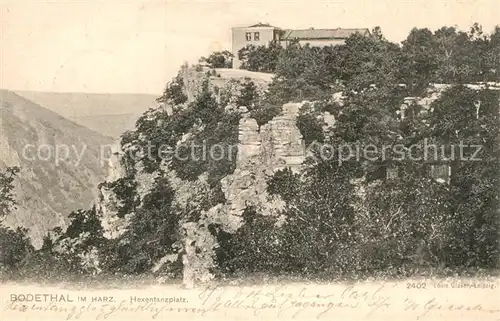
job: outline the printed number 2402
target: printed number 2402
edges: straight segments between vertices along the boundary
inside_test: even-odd
[[[425,289],[426,287],[426,283],[417,283],[409,282],[411,283],[407,283],[407,289]]]

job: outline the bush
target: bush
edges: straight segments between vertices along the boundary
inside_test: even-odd
[[[183,89],[184,83],[183,79],[180,73],[171,81],[167,84],[164,91],[162,97],[158,98],[158,102],[171,102],[175,105],[179,105],[185,103],[188,99],[187,95],[185,94]]]
[[[212,233],[216,235],[219,246],[216,250],[217,266],[221,273],[225,276],[246,275],[258,273],[262,273],[280,275],[290,270],[288,258],[281,243],[283,239],[280,235],[280,229],[275,226],[277,218],[260,215],[254,207],[247,207],[243,213],[243,218],[244,222],[242,226],[235,234],[230,234],[222,230],[217,226],[211,226]]]
[[[17,271],[28,257],[30,253],[34,253],[34,249],[28,236],[27,235],[28,230],[20,227],[14,229],[7,227],[0,226],[0,272],[5,273],[11,273]]]
[[[232,62],[233,54],[226,50],[224,51],[211,53],[209,57],[208,58],[204,57],[200,58],[200,62],[202,62],[206,63],[208,67],[213,68],[231,68],[232,66]]]
[[[8,167],[4,172],[0,172],[0,219],[9,214],[16,204],[16,202],[12,191],[14,187],[13,183],[16,176],[19,173],[20,169],[19,167]]]
[[[140,202],[136,191],[137,183],[132,176],[126,176],[111,182],[106,182],[101,184],[101,186],[105,187],[112,191],[117,197],[118,202],[117,207],[117,217],[122,218],[127,214],[133,212]]]
[[[305,142],[306,146],[309,146],[311,143],[316,142],[320,143],[324,142],[325,136],[324,137],[323,126],[322,121],[318,114],[305,111],[300,113],[297,117],[296,122],[302,136]]]
[[[245,69],[250,71],[265,72],[271,73],[275,72],[278,61],[280,54],[285,50],[281,46],[279,42],[271,41],[268,46],[259,46],[249,45],[239,50],[238,54],[238,58],[242,63],[240,67],[241,69]]]

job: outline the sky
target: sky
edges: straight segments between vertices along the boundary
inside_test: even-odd
[[[162,1],[90,0],[54,1],[0,0],[0,89],[67,92],[140,93],[161,94],[166,82],[174,77],[184,60],[194,64],[199,58],[217,50],[230,49],[231,27],[249,25],[261,22],[284,28],[370,28],[380,26],[385,37],[394,42],[403,41],[413,27],[426,27],[434,31],[444,25],[466,30],[475,22],[481,23],[485,32],[491,32],[496,24],[500,24],[500,0],[352,0],[338,1],[306,0],[228,1],[166,0]]]

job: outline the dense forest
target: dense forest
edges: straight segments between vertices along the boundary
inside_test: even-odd
[[[122,134],[121,149],[168,145],[175,148],[179,141],[230,146],[238,143],[239,111],[226,108],[229,100],[235,99],[237,105],[245,107],[261,127],[281,112],[285,102],[305,101],[296,122],[306,144],[400,146],[419,154],[429,142],[442,146],[482,145],[479,161],[470,161],[442,156],[430,163],[379,155],[339,161],[338,157],[309,157],[300,173],[286,169],[276,172],[267,182],[267,192],[286,202],[280,217],[265,215],[256,207],[248,206],[242,216],[243,224],[237,231],[227,232],[214,223],[206,227],[217,241],[212,273],[219,278],[260,274],[309,278],[356,279],[370,276],[395,277],[460,274],[495,273],[499,268],[500,126],[500,91],[488,89],[487,82],[500,82],[500,26],[487,35],[477,23],[466,32],[446,26],[433,32],[427,29],[413,29],[401,44],[387,41],[378,27],[367,37],[353,35],[342,45],[319,48],[293,43],[285,49],[276,43],[260,47],[247,46],[239,52],[243,69],[275,74],[267,92],[261,94],[252,80],[241,81],[236,98],[223,91],[217,99],[206,80],[193,102],[188,101],[180,75],[168,83],[159,101],[172,107],[173,113],[161,107],[146,112],[137,122],[135,130]],[[159,275],[175,278],[182,276],[182,225],[191,222],[203,222],[208,210],[226,201],[220,181],[236,169],[235,156],[228,154],[221,160],[183,157],[169,159],[124,156],[121,160],[126,175],[115,181],[101,183],[120,198],[119,217],[130,216],[128,229],[118,238],[106,239],[96,206],[71,213],[71,221],[66,230],[58,228],[48,234],[41,249],[34,250],[22,229],[0,228],[0,269],[7,278],[60,278],[70,275]],[[417,106],[402,120],[398,111],[405,97],[425,97],[434,83],[452,84],[432,103],[428,112],[419,112]],[[1,174],[0,216],[9,215],[16,204],[12,189],[17,170],[13,168]],[[180,203],[170,172],[187,184],[198,184],[199,191]],[[201,60],[213,68],[229,67],[230,53],[222,51]],[[142,173],[155,173],[153,187],[143,196],[137,189],[137,177]],[[436,180],[432,173],[434,163],[446,166],[451,172],[446,182]],[[335,116],[336,123],[325,129],[320,116],[323,111]],[[154,270],[156,262],[169,255],[174,258],[160,270]],[[475,150],[465,148],[464,156],[470,160]],[[342,104],[331,97],[340,92],[344,95]],[[481,89],[472,89],[464,85],[485,83]],[[313,156],[321,151],[312,147]]]

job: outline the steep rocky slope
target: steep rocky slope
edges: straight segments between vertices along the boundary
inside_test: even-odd
[[[145,94],[113,94],[79,93],[59,93],[45,92],[17,91],[19,95],[72,121],[86,127],[103,135],[115,138],[119,137],[124,131],[133,129],[136,120],[144,111],[155,105],[156,96]]]
[[[43,237],[48,230],[56,226],[65,226],[67,216],[73,210],[89,208],[96,197],[96,185],[104,179],[109,168],[106,161],[101,162],[101,148],[106,151],[107,145],[112,143],[112,139],[81,126],[10,91],[0,90],[0,169],[4,169],[8,166],[19,166],[21,170],[16,180],[15,194],[19,204],[17,209],[6,219],[6,223],[13,226],[28,227],[35,246],[40,246]],[[59,157],[55,154],[59,149]]]
[[[184,252],[182,259],[184,267],[183,272],[186,285],[191,286],[192,282],[208,280],[213,276],[208,272],[213,265],[217,242],[214,235],[209,230],[209,226],[215,224],[230,233],[234,233],[242,224],[242,213],[246,206],[253,205],[266,215],[279,215],[279,210],[284,206],[283,201],[278,198],[269,196],[266,191],[267,181],[274,172],[285,167],[291,167],[297,171],[305,158],[302,137],[296,125],[296,118],[303,103],[291,103],[283,105],[282,112],[267,123],[259,127],[255,119],[251,118],[245,106],[237,106],[233,98],[239,93],[238,80],[251,79],[260,91],[265,91],[272,75],[264,77],[259,73],[241,72],[235,78],[222,72],[222,76],[205,71],[188,68],[181,71],[184,85],[183,89],[188,98],[188,104],[197,97],[204,79],[209,79],[211,89],[220,102],[220,92],[230,93],[225,109],[241,115],[238,128],[238,137],[236,167],[233,173],[226,176],[220,182],[225,201],[203,211],[198,222],[187,222],[182,225],[184,236],[182,248]],[[152,184],[159,175],[167,177],[175,192],[174,204],[178,208],[185,208],[192,205],[203,195],[209,195],[211,187],[207,181],[207,177],[204,173],[194,181],[181,180],[168,166],[168,162],[164,162],[160,171],[148,174],[140,166],[136,166],[134,180],[137,185],[138,199],[144,199],[151,191]],[[107,187],[101,186],[97,205],[106,235],[110,239],[118,238],[127,230],[130,220],[135,214],[131,212],[120,219],[117,210],[121,205],[119,198]],[[115,169],[108,182],[122,178],[126,170],[120,167],[120,158],[115,158],[111,164]],[[166,257],[159,262],[159,266],[170,259]]]

